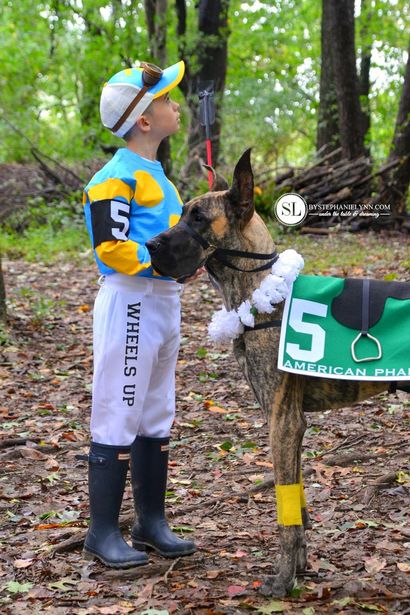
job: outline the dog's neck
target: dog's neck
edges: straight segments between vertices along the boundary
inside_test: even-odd
[[[237,271],[226,267],[217,261],[212,261],[208,269],[220,292],[227,310],[237,309],[243,301],[251,298],[253,292],[260,284],[263,279],[269,272],[269,270],[249,273]],[[234,249],[250,252],[256,252],[264,254],[270,254],[274,249],[274,244],[272,239],[266,226],[258,214],[254,214],[251,220],[243,230],[240,236],[238,235],[234,245],[225,246]],[[231,261],[237,266],[244,269],[251,269],[260,266],[264,261],[241,258],[232,258]]]

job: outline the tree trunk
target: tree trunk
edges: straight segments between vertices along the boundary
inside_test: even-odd
[[[338,100],[340,138],[343,156],[349,160],[366,154],[363,141],[362,116],[359,98],[359,90],[356,69],[355,38],[354,9],[354,0],[323,0],[329,3],[329,12],[330,34],[333,42],[331,49],[336,89]]]
[[[371,16],[371,12],[368,6],[368,0],[362,0],[361,9],[364,19],[363,25],[360,33],[361,43],[361,56],[359,82],[359,97],[362,114],[362,131],[366,153],[370,156],[370,149],[366,141],[366,136],[370,128],[370,124],[371,120],[369,98],[370,88],[370,78],[371,56],[372,51],[371,42],[368,42],[368,27]]]
[[[391,172],[383,176],[381,188],[376,202],[385,203],[390,203],[393,216],[404,215],[406,210],[406,196],[410,182],[410,47],[409,45],[407,63],[404,78],[403,88],[396,120],[395,130],[391,150],[387,162],[398,160],[401,162]]]
[[[183,175],[186,179],[193,175],[198,175],[198,160],[206,160],[206,154],[204,130],[199,121],[199,108],[198,89],[201,82],[210,80],[214,81],[215,94],[216,116],[215,122],[212,127],[212,150],[213,166],[217,163],[219,153],[222,116],[221,110],[225,83],[227,64],[228,16],[229,0],[198,0],[198,20],[197,65],[195,69],[190,65],[189,78],[184,85],[186,98],[191,114],[188,141],[188,160],[183,171]],[[182,19],[181,6],[181,1],[177,9],[178,17]]]
[[[2,270],[1,255],[0,256],[0,322],[6,320],[6,294],[5,287],[4,278]]]
[[[167,25],[166,27],[167,5],[167,0],[145,0],[144,2],[150,49],[151,56],[158,62],[161,67],[165,68],[167,60],[166,41]]]
[[[359,93],[362,109],[362,126],[363,138],[365,139],[370,127],[370,107],[369,103],[370,81],[371,51],[371,48],[367,50],[362,50],[360,70]]]
[[[317,131],[317,151],[324,155],[340,147],[339,121],[338,114],[338,106],[334,74],[332,61],[331,50],[333,43],[331,36],[330,21],[330,15],[331,5],[329,0],[322,0],[321,42],[321,63],[320,86],[320,96]]]
[[[150,55],[161,68],[165,68],[167,64],[167,49],[166,42],[167,27],[166,23],[167,11],[167,0],[144,0],[144,4],[150,49]],[[167,137],[161,143],[158,149],[158,158],[161,162],[167,175],[171,173],[171,150],[169,138]]]

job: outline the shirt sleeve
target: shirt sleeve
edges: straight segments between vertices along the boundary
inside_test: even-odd
[[[101,183],[90,187],[86,191],[86,202],[89,206],[90,214],[92,242],[98,258],[106,265],[120,273],[135,275],[151,266],[150,256],[146,247],[128,238],[130,225],[130,217],[131,201],[134,192],[132,187],[126,182],[117,178],[110,178]]]

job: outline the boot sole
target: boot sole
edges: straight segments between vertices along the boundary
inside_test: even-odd
[[[168,558],[175,558],[184,556],[191,555],[196,552],[196,548],[193,548],[192,550],[180,552],[165,552],[159,549],[159,548],[148,542],[139,542],[133,540],[132,543],[133,548],[139,551],[153,550],[154,551],[163,557]]]
[[[148,557],[146,560],[138,561],[134,561],[120,563],[112,562],[106,560],[100,555],[84,549],[82,553],[84,558],[89,561],[98,559],[108,567],[116,569],[125,569],[146,565],[149,563]]]

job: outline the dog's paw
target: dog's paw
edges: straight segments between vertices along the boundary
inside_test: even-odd
[[[283,597],[289,594],[292,589],[294,584],[294,580],[288,581],[282,577],[279,573],[275,575],[271,575],[265,579],[265,581],[261,587],[259,591],[265,596]]]

